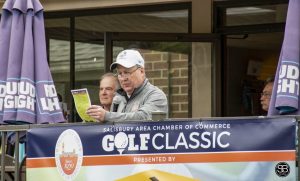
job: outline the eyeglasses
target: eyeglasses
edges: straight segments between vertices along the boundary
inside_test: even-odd
[[[271,93],[264,92],[260,94],[262,98],[263,97],[270,98],[271,97]]]
[[[137,68],[131,71],[118,72],[114,75],[117,76],[119,78],[127,78],[133,74],[133,73],[141,67],[137,66]]]

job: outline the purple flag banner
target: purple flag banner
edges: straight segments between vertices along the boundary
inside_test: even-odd
[[[284,39],[278,64],[272,94],[271,100],[268,112],[268,115],[278,115],[287,114],[298,115],[300,114],[299,105],[299,63],[300,33],[300,0],[290,0],[289,3],[287,16],[285,30]]]
[[[50,123],[63,122],[64,120],[59,104],[56,91],[49,68],[47,60],[44,23],[43,10],[41,3],[37,0],[6,0],[2,10],[2,15],[0,25],[0,124],[34,123]]]

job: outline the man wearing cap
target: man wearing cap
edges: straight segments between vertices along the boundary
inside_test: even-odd
[[[87,110],[87,114],[101,122],[106,121],[128,121],[147,120],[151,120],[152,116],[152,112],[158,111],[163,112],[167,114],[168,110],[168,104],[166,96],[163,91],[158,88],[150,83],[146,77],[144,65],[144,59],[138,51],[134,50],[124,50],[118,54],[116,62],[112,63],[110,67],[111,70],[117,69],[117,76],[120,83],[121,87],[117,92],[117,94],[114,98],[113,104],[111,108],[111,112],[106,111],[99,106],[93,105]]]

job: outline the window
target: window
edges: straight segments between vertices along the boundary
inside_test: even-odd
[[[65,102],[68,110],[72,109],[71,108],[71,101],[70,88],[71,90],[70,81],[70,37],[69,32],[70,26],[69,28],[70,23],[68,18],[59,18],[55,19],[45,19],[46,31],[46,35],[48,46],[48,50],[49,64],[53,79],[56,87],[57,93],[61,95],[63,102]]]
[[[230,26],[247,25],[256,24],[277,23],[281,23],[285,22],[287,9],[287,4],[277,4],[275,5],[253,6],[227,8],[226,11],[226,26]]]
[[[72,108],[73,101],[69,90],[76,88],[88,88],[91,98],[92,104],[99,104],[98,92],[99,90],[99,78],[107,71],[106,66],[111,63],[105,60],[105,55],[104,36],[105,32],[145,32],[188,33],[189,31],[189,3],[183,3],[179,4],[170,4],[166,10],[165,6],[157,5],[152,5],[150,9],[141,7],[135,13],[132,9],[121,8],[109,10],[75,11],[69,13],[65,12],[60,19],[59,13],[49,13],[45,22],[48,43],[49,55],[49,62],[52,75],[58,91]],[[115,57],[121,49],[115,46],[113,54]],[[187,86],[180,91],[187,91]],[[71,116],[71,120],[75,120],[75,116]],[[187,102],[182,107],[187,107]],[[155,84],[161,84],[156,80]],[[184,99],[188,99],[186,96]]]

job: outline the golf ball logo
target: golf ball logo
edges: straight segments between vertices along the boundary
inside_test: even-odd
[[[128,139],[127,135],[123,132],[118,132],[120,133],[116,134],[114,142],[115,146],[120,154],[122,154],[122,153],[128,145]]]

